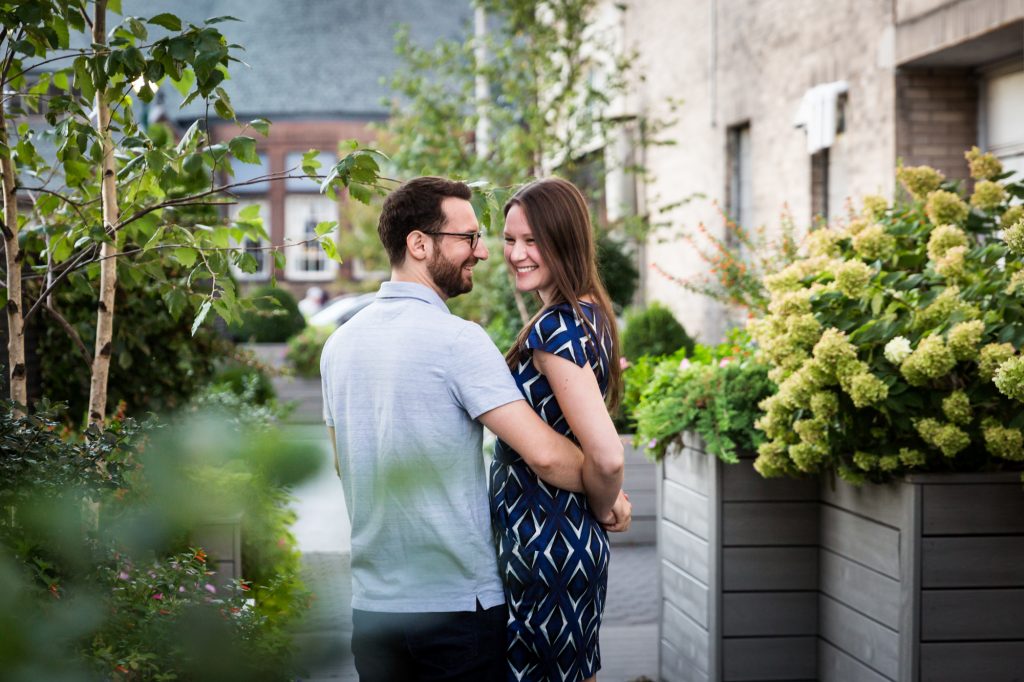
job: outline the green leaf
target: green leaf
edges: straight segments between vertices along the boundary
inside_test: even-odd
[[[251,204],[246,206],[239,211],[237,215],[237,220],[253,220],[259,218],[261,206],[258,204]]]
[[[320,241],[326,255],[333,260],[339,263],[343,263],[343,261],[338,253],[337,248],[334,242],[330,237],[323,236]]]
[[[332,232],[337,226],[337,221],[325,221],[317,224],[315,228],[315,233],[317,237],[321,237]]]
[[[871,308],[872,312],[876,317],[880,314],[882,307],[884,303],[884,292],[878,292],[871,298]]]
[[[182,28],[182,23],[180,18],[170,13],[162,13],[151,17],[147,20],[149,24],[157,25],[171,31],[180,31]]]
[[[194,72],[191,68],[183,70],[179,79],[171,79],[172,84],[182,97],[186,97],[195,85],[196,80]]]
[[[240,21],[239,19],[233,16],[229,15],[223,15],[207,19],[204,24],[211,25],[227,21]]]
[[[270,121],[263,118],[258,118],[250,121],[249,125],[262,135],[265,137],[269,135]]]
[[[207,299],[200,308],[196,316],[191,329],[192,336],[194,336],[205,319],[210,310],[212,303],[212,299]]]
[[[256,258],[249,252],[242,251],[238,253],[238,258],[235,266],[244,273],[251,274],[258,272],[259,268],[259,264]]]
[[[357,183],[351,183],[348,188],[349,193],[352,198],[364,204],[368,205],[372,198],[372,191],[364,185]]]
[[[218,87],[215,91],[217,96],[214,101],[214,108],[217,114],[222,118],[226,120],[234,120],[236,116],[229,97],[223,88]]]
[[[197,257],[197,254],[196,250],[188,247],[181,247],[173,250],[172,255],[175,259],[185,267],[192,267],[196,261]]]
[[[175,287],[170,289],[165,290],[162,295],[163,300],[172,318],[176,321],[181,317],[187,303],[187,297],[184,291],[180,287]]]
[[[284,269],[286,264],[285,261],[285,256],[282,250],[273,250],[273,254],[275,269]]]
[[[228,145],[231,152],[236,158],[244,163],[255,164],[259,165],[260,159],[256,150],[256,139],[246,136],[238,136],[229,141]]]
[[[127,21],[130,30],[134,36],[141,40],[145,40],[148,36],[148,32],[144,24],[138,19],[134,17],[129,17]]]

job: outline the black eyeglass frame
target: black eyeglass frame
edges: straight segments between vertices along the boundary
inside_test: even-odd
[[[435,232],[426,232],[427,235],[451,236],[468,239],[472,250],[474,251],[484,233],[481,231],[470,233],[437,231]]]

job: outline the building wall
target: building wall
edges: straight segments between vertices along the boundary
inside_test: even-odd
[[[968,173],[962,152],[983,140],[979,136],[983,67],[1024,53],[1024,0],[835,0],[826,3],[807,0],[725,0],[632,0],[626,16],[627,44],[635,48],[644,78],[637,81],[639,113],[657,121],[672,117],[666,103],[675,98],[683,102],[664,135],[676,145],[649,149],[645,160],[652,177],[643,189],[640,204],[654,220],[666,223],[649,241],[644,252],[646,300],[660,300],[671,306],[685,327],[704,341],[715,341],[738,320],[704,297],[688,293],[661,274],[692,280],[708,269],[681,233],[695,234],[702,224],[713,234],[723,237],[725,220],[716,206],[725,206],[729,166],[726,141],[730,126],[750,125],[750,228],[765,227],[769,235],[778,233],[782,213],[791,216],[798,232],[808,229],[827,196],[830,218],[842,220],[863,194],[893,195],[896,163],[934,165],[951,178],[964,179]],[[806,144],[806,130],[793,126],[804,92],[816,85],[841,80],[848,82],[843,129],[830,150],[829,185],[823,188],[822,158],[813,163]]]

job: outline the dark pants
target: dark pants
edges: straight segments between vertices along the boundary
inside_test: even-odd
[[[353,634],[352,647],[360,682],[428,681],[473,682],[488,681],[501,682],[506,679],[507,611],[505,604],[485,610],[478,605],[477,612],[389,613],[353,610]]]

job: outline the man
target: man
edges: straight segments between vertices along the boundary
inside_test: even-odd
[[[580,449],[547,427],[522,398],[499,351],[480,327],[449,313],[444,300],[471,291],[473,266],[488,257],[465,184],[426,176],[405,183],[386,199],[377,229],[392,266],[392,279],[382,285],[375,301],[331,335],[321,356],[325,418],[335,451],[352,526],[353,644],[356,668],[362,680],[505,680],[506,614],[492,536],[482,449],[482,423],[513,447],[547,483],[582,492]],[[616,514],[617,530],[629,525],[627,505]]]

